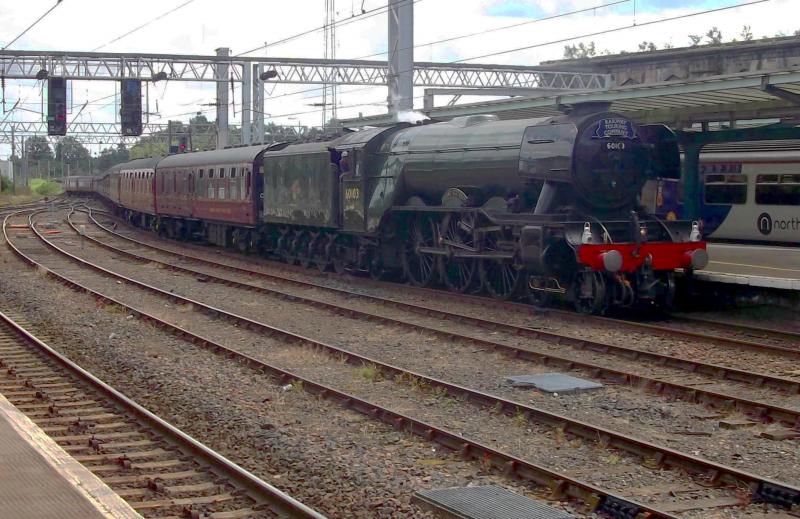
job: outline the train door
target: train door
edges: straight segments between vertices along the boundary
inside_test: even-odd
[[[363,232],[366,228],[365,193],[365,180],[359,154],[356,150],[349,150],[343,153],[340,162],[340,193],[341,223],[344,230],[356,232]]]
[[[189,170],[188,181],[188,187],[186,195],[187,203],[187,207],[189,211],[190,216],[196,216],[195,197],[196,186],[195,184],[196,170]]]

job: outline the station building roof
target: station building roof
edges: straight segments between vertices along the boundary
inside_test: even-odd
[[[698,122],[795,117],[800,118],[800,67],[769,72],[713,76],[700,79],[615,87],[610,89],[529,96],[431,108],[423,112],[434,121],[442,121],[461,116],[484,114],[495,114],[501,119],[516,119],[559,115],[573,105],[581,103],[608,103],[610,111],[621,112],[643,123],[662,123],[685,127]],[[375,116],[342,120],[342,125],[347,127],[393,125],[390,114]]]

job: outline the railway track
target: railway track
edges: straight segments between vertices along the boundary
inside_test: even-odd
[[[449,300],[459,303],[469,303],[477,306],[508,311],[533,316],[551,315],[567,321],[605,326],[610,329],[618,329],[622,326],[629,330],[668,338],[701,341],[733,348],[784,355],[788,358],[800,359],[800,333],[787,330],[772,329],[725,322],[721,323],[702,318],[682,315],[670,317],[667,322],[660,324],[608,317],[583,315],[555,308],[537,308],[528,304],[511,301],[501,301],[482,296],[459,294],[437,289],[416,287],[358,277],[351,277],[347,279],[364,286],[395,291],[400,290],[438,300]],[[183,252],[145,242],[118,232],[99,222],[92,213],[89,219],[106,231],[120,238],[142,246],[180,257],[186,260],[196,261],[242,273],[276,281],[291,283],[302,287],[331,291],[335,289],[323,284],[299,280],[293,278],[209,260],[200,256]],[[314,272],[307,269],[283,263],[273,263],[280,269],[306,276]],[[719,334],[689,330],[669,323],[693,326],[713,327]],[[217,255],[239,261],[248,261],[244,256],[235,257],[218,249],[213,249]],[[188,247],[203,253],[210,252],[195,244],[181,243],[181,247]],[[386,303],[390,298],[372,297],[372,301]],[[353,297],[362,297],[368,294],[349,291]],[[325,273],[332,277],[337,275]],[[116,218],[106,214],[108,218]]]
[[[454,339],[505,353],[519,359],[565,367],[583,369],[598,377],[642,387],[693,401],[707,402],[724,408],[735,402],[739,409],[759,420],[774,420],[793,427],[800,423],[800,411],[771,403],[767,398],[747,398],[724,391],[707,389],[702,386],[682,383],[668,377],[646,374],[647,370],[641,371],[608,368],[601,360],[584,361],[558,350],[545,350],[529,346],[521,347],[469,334],[465,334],[360,310],[225,277],[216,276],[207,270],[197,270],[184,265],[179,265],[117,247],[87,234],[86,238],[116,254],[129,257],[136,261],[157,263],[168,269],[202,277],[205,282],[222,284],[282,298],[345,315],[426,332],[448,340]],[[560,346],[569,346],[592,352],[613,353],[627,358],[655,362],[660,367],[677,368],[698,375],[752,385],[757,388],[769,387],[793,394],[800,393],[800,380],[758,373],[661,354],[584,339],[577,339],[563,335],[455,313],[381,297],[363,294],[336,288],[325,287],[279,276],[278,281],[319,289],[353,298],[365,299],[370,302],[448,321],[464,323],[492,330],[502,330],[514,335],[547,341]],[[107,232],[143,247],[178,256],[185,260],[200,262],[251,276],[277,280],[274,275],[219,263],[192,255],[184,255],[130,238],[105,228]],[[70,221],[70,225],[77,231],[76,225]]]
[[[777,344],[790,343],[796,343],[800,349],[800,332],[792,330],[774,328],[770,327],[739,323],[728,320],[721,321],[689,314],[682,314],[678,315],[670,315],[667,326],[673,323],[679,325],[687,325],[721,330],[726,333],[730,333],[743,338],[747,341],[755,338],[762,341],[773,341]]]
[[[118,493],[143,517],[163,517],[167,516],[235,518],[281,517],[324,518],[318,514],[165,422],[81,368],[30,333],[24,320],[0,312],[0,390],[8,400],[29,417],[60,446]]]
[[[649,461],[655,467],[679,467],[692,473],[706,484],[743,485],[750,488],[752,498],[786,506],[800,499],[799,489],[621,434],[539,409],[412,372],[317,341],[229,313],[122,276],[70,254],[51,243],[31,225],[32,231],[52,249],[69,256],[72,261],[129,285],[138,287],[174,301],[182,301],[246,328],[257,330],[265,335],[312,346],[355,365],[374,365],[388,376],[403,377],[419,381],[480,405],[490,406],[506,414],[521,414],[528,420],[552,425],[570,434],[615,447]],[[174,333],[229,357],[238,359],[257,369],[270,373],[283,381],[300,380],[303,388],[326,397],[338,400],[346,406],[405,430],[415,433],[453,449],[460,450],[465,457],[477,459],[540,485],[549,484],[559,494],[589,503],[591,507],[616,517],[634,517],[636,512],[650,513],[650,517],[670,517],[671,513],[660,511],[657,507],[641,504],[538,465],[533,464],[461,436],[350,395],[249,356],[175,325],[123,302],[86,287],[51,269],[47,273],[78,289],[92,293],[100,299],[126,308],[133,313]],[[16,253],[32,264],[37,265],[37,261],[9,242]],[[635,513],[623,515],[625,510]]]
[[[45,202],[43,199],[32,202],[21,204],[17,204],[2,206],[0,206],[0,217],[7,215],[7,214],[22,210],[39,208],[45,206],[45,204],[50,204],[57,205],[63,202],[65,198],[64,196],[59,196]]]

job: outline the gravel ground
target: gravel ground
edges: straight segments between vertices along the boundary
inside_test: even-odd
[[[240,257],[217,249],[189,244],[178,244],[156,239],[148,233],[125,229],[137,239],[181,252],[200,255],[209,259],[302,281],[309,281],[321,285],[390,298],[429,307],[543,330],[578,337],[590,334],[593,339],[611,344],[638,348],[671,356],[703,361],[741,369],[750,369],[755,364],[766,373],[792,376],[791,360],[769,353],[764,353],[692,339],[682,339],[671,337],[660,337],[644,332],[631,331],[623,325],[599,321],[578,323],[555,315],[538,315],[529,313],[524,307],[519,310],[496,309],[467,302],[455,302],[447,298],[437,299],[399,285],[384,288],[368,285],[357,279],[332,275],[324,277],[313,270],[301,271],[284,266],[279,263]],[[700,327],[685,324],[677,327],[691,331],[709,332]],[[800,342],[764,341],[800,348]],[[148,253],[136,247],[136,252]],[[719,329],[710,332],[719,334]]]
[[[758,425],[741,429],[722,429],[719,425],[720,416],[734,420],[742,417],[711,413],[699,405],[665,399],[657,405],[652,404],[655,396],[627,386],[607,385],[603,391],[554,397],[534,391],[515,389],[504,383],[506,375],[552,371],[545,366],[511,359],[457,342],[448,343],[427,334],[342,317],[306,306],[223,286],[200,283],[190,275],[168,271],[155,264],[141,265],[121,257],[110,260],[108,251],[89,246],[82,253],[118,272],[162,286],[167,286],[175,292],[261,322],[275,325],[434,377],[441,378],[510,399],[526,403],[652,440],[667,446],[770,477],[794,483],[800,482],[800,454],[791,440],[777,442],[758,437],[770,426]],[[689,377],[684,373],[673,369],[676,380],[686,383]],[[171,317],[181,324],[189,324],[184,314],[176,314]],[[774,400],[775,393],[762,389],[761,397]],[[645,368],[630,362],[631,369],[640,374]],[[505,334],[481,332],[494,340]],[[509,342],[519,346],[520,338],[507,338]],[[558,352],[557,346],[545,344],[551,351]],[[296,319],[298,315],[314,316],[307,319]],[[793,402],[786,398],[780,404],[789,405]],[[577,370],[574,375],[587,376]],[[209,333],[216,332],[211,325]],[[730,391],[730,382],[724,385]],[[753,388],[745,386],[753,394]]]
[[[406,410],[406,406],[415,406],[414,416],[428,416],[438,424],[445,422],[451,428],[468,430],[470,435],[489,434],[494,426],[499,434],[490,434],[488,442],[494,437],[506,450],[518,449],[531,459],[541,456],[552,465],[567,467],[578,464],[587,469],[590,476],[607,485],[617,484],[620,490],[638,486],[643,487],[673,482],[677,475],[668,472],[663,474],[643,469],[634,462],[616,454],[611,458],[598,456],[594,449],[584,452],[581,441],[576,446],[551,431],[552,438],[548,438],[548,430],[527,430],[519,424],[513,429],[514,423],[502,423],[502,420],[514,420],[503,417],[490,416],[484,421],[473,418],[476,410],[469,406],[461,410],[462,403],[445,399],[439,406],[431,404],[420,406],[418,395],[391,382],[392,389],[384,388],[383,384],[364,376],[363,370],[325,361],[326,358],[308,358],[309,353],[295,347],[288,347],[269,341],[268,359],[274,363],[275,359],[286,363],[294,369],[321,369],[317,376],[335,379],[341,385],[353,380],[357,382],[356,387],[348,390],[368,391],[365,396],[377,400],[383,398],[390,399],[394,408]],[[226,340],[236,342],[240,348],[256,348],[251,352],[264,356],[265,341],[258,337],[248,337],[252,332],[226,329],[228,325],[220,326],[219,322],[200,323],[203,319],[183,308],[175,308],[142,295],[136,299],[141,305],[153,307],[161,315],[170,320],[190,322],[193,330],[213,338],[215,333],[223,335],[221,342]],[[186,276],[165,272],[150,266],[147,280],[179,291],[180,280]],[[374,325],[369,325],[369,336],[360,336],[361,342],[369,342],[370,337],[377,334],[381,344],[386,342]],[[121,267],[139,269],[143,267],[117,259],[114,268]],[[537,445],[547,447],[543,450],[534,448],[528,439],[531,433],[537,434]],[[247,306],[263,307],[263,301],[254,299],[246,300]],[[177,279],[159,280],[159,275],[168,275]],[[132,292],[129,288],[119,287],[119,292]],[[92,246],[87,246],[81,254],[88,254]],[[297,310],[292,308],[292,316],[296,322]],[[325,327],[332,327],[333,323],[320,323]],[[345,335],[352,336],[352,331],[344,330]],[[547,438],[553,443],[545,444],[543,438]],[[309,315],[317,311],[305,309]],[[714,496],[717,491],[705,491]],[[470,416],[470,420],[464,421],[463,416]],[[109,254],[100,250],[97,255]],[[515,439],[513,432],[522,435]],[[287,317],[273,315],[281,320]],[[70,241],[61,239],[63,245]],[[387,334],[397,333],[388,329]],[[564,449],[564,442],[571,447]],[[241,293],[237,300],[242,303]],[[407,357],[407,348],[403,353]],[[422,356],[410,356],[418,359]],[[407,342],[401,341],[401,346]],[[314,322],[318,316],[314,315]]]
[[[777,394],[769,388],[761,389],[748,384],[729,381],[723,382],[712,376],[696,374],[687,375],[686,370],[652,365],[651,361],[632,361],[611,353],[591,352],[539,340],[526,339],[522,340],[514,334],[500,331],[487,333],[484,329],[460,323],[444,322],[434,317],[425,317],[408,311],[376,305],[372,302],[353,297],[347,297],[320,289],[309,289],[277,283],[196,263],[172,259],[172,263],[181,266],[186,266],[198,271],[250,284],[282,291],[369,313],[373,313],[447,331],[483,338],[487,338],[500,343],[573,359],[585,361],[599,365],[613,365],[647,376],[688,384],[697,384],[704,388],[725,392],[733,389],[735,394],[745,398],[773,402]],[[738,355],[727,358],[742,358],[738,361],[724,363],[740,369],[750,369],[752,365],[758,365],[761,372],[779,376],[797,375],[796,364],[787,358],[761,355],[767,359],[753,359],[749,352],[738,351]],[[135,246],[123,240],[100,233],[103,241],[144,256],[164,260],[156,252]],[[800,406],[800,395],[777,393],[783,406]],[[208,290],[191,282],[185,289],[190,290],[194,289],[199,298],[208,295]],[[694,351],[684,357],[700,361],[708,361],[699,352]],[[639,337],[635,335],[629,343],[638,345]]]
[[[412,492],[422,489],[481,484],[498,484],[533,496],[531,489],[482,470],[479,464],[464,462],[452,453],[297,390],[285,392],[269,378],[165,334],[116,310],[99,308],[92,298],[70,291],[22,265],[3,245],[0,254],[6,276],[0,277],[0,304],[23,314],[40,330],[49,335],[51,344],[78,363],[172,423],[292,495],[332,517],[430,517],[409,503]]]

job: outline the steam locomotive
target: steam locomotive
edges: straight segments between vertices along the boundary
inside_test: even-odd
[[[526,297],[539,306],[560,298],[571,301],[581,313],[602,313],[611,307],[641,305],[670,307],[675,293],[675,271],[703,268],[709,259],[696,222],[666,221],[644,211],[637,203],[645,180],[679,176],[679,152],[673,133],[662,125],[638,125],[621,115],[586,106],[558,117],[504,121],[489,115],[460,117],[447,122],[422,125],[404,124],[349,133],[329,142],[295,144],[283,143],[174,155],[159,159],[143,159],[116,166],[94,181],[94,190],[113,204],[119,214],[133,223],[176,239],[200,239],[248,253],[276,256],[289,263],[344,272],[365,272],[375,277],[400,276],[416,286],[444,285],[449,290],[467,293],[485,292],[499,299]]]

